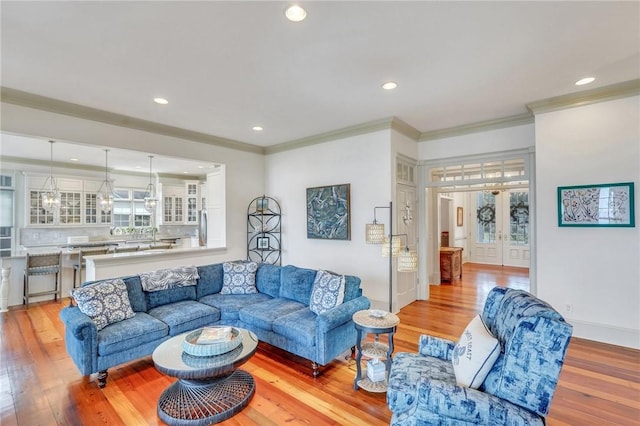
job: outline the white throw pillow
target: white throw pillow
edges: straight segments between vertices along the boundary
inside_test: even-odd
[[[456,381],[458,385],[477,389],[484,381],[498,357],[501,351],[499,341],[493,336],[484,323],[480,315],[477,315],[468,325],[462,334],[454,349],[452,360]]]

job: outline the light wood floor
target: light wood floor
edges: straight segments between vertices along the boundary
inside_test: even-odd
[[[64,331],[58,313],[64,303],[50,302],[32,305],[29,310],[17,309],[0,315],[0,425],[162,425],[156,414],[156,404],[160,393],[175,380],[157,372],[149,357],[111,369],[106,389],[98,389],[93,377],[82,378],[64,349]],[[352,390],[355,367],[352,360],[338,359],[326,367],[319,378],[312,379],[308,363],[264,345],[243,368],[255,377],[257,392],[247,408],[223,424],[230,425],[383,425],[389,423],[390,413],[386,406],[385,395]],[[573,338],[548,417],[548,425],[640,425],[640,351]],[[395,341],[397,351],[416,352],[418,336],[425,332],[456,340],[468,322],[481,308],[487,293],[495,285],[528,289],[527,269],[491,267],[465,264],[463,281],[451,285],[431,286],[431,300],[415,302],[400,312],[401,323]]]

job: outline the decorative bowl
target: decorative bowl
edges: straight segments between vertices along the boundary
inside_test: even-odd
[[[199,329],[187,334],[182,343],[182,347],[183,351],[190,355],[197,356],[210,356],[224,354],[234,349],[240,345],[242,341],[242,336],[237,328],[231,328],[231,339],[223,341],[205,344],[198,344],[197,341],[203,329]]]
[[[387,313],[386,311],[380,310],[371,310],[370,312],[370,316],[376,318],[383,318]]]

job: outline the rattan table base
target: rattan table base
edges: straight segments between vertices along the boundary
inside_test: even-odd
[[[236,370],[230,376],[209,380],[189,380],[181,379],[177,381],[163,392],[158,403],[158,415],[166,424],[179,426],[186,425],[192,426],[207,425],[221,422],[235,415],[248,405],[255,391],[255,385],[253,377],[247,372],[240,370]]]

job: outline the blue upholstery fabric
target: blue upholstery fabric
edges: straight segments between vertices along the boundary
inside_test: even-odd
[[[169,326],[169,335],[172,336],[217,322],[220,318],[220,312],[217,308],[194,301],[181,301],[157,307],[149,310],[149,315],[160,320]]]
[[[215,307],[220,310],[220,318],[222,322],[239,319],[239,312],[242,308],[266,301],[272,299],[269,295],[260,293],[241,295],[225,295],[218,293],[199,298],[199,302]]]
[[[144,294],[139,276],[134,276],[124,277],[123,280],[126,286],[127,286],[127,290],[131,304],[131,306],[134,312],[146,312],[147,310],[146,300]]]
[[[263,293],[275,298],[279,297],[280,293],[281,277],[281,273],[282,267],[277,265],[265,264],[259,264],[256,276],[256,286],[259,293]]]
[[[223,269],[222,264],[212,264],[214,265],[199,266],[198,268],[199,279],[196,288],[196,295],[198,300],[204,297],[212,294],[219,293],[222,288],[223,282]]]
[[[98,355],[106,355],[131,349],[137,346],[160,339],[168,334],[169,328],[164,322],[154,318],[146,313],[139,313],[134,317],[108,326],[98,333]]]
[[[277,298],[263,302],[258,305],[251,305],[240,310],[239,315],[240,320],[250,326],[272,331],[273,329],[273,322],[278,318],[301,309],[307,308],[307,306],[299,302],[282,298]]]
[[[273,321],[273,330],[274,332],[294,341],[305,345],[316,346],[316,315],[308,308],[304,308],[278,318]]]
[[[196,286],[189,286],[187,287],[181,287],[155,292],[145,292],[145,298],[148,310],[152,309],[156,307],[187,300],[196,300]]]
[[[361,282],[360,278],[354,276],[346,275],[345,278],[345,290],[343,302],[348,302],[346,301],[352,300],[362,295],[362,289],[360,288]]]
[[[281,282],[287,284],[280,287],[280,297],[297,301],[306,305],[309,305],[310,297],[316,274],[315,270],[296,267],[297,266],[288,265],[281,268]]]
[[[450,359],[454,342],[432,336],[420,336],[419,354],[398,353],[394,359],[389,378],[387,397],[389,407],[393,413],[392,425],[471,424],[514,425],[528,425],[543,424],[554,392],[571,334],[572,329],[551,306],[524,291],[496,287],[489,294],[483,310],[483,319],[501,343],[502,352],[483,384],[478,390],[457,386]]]

